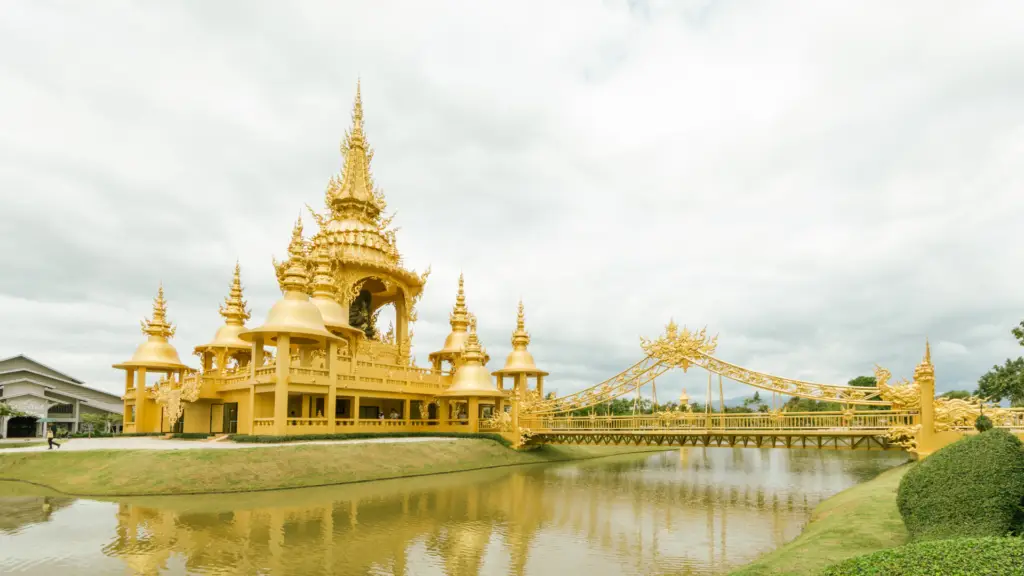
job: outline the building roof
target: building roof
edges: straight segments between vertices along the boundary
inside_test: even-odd
[[[4,363],[12,360],[21,359],[25,360],[57,375],[49,374],[25,368],[18,368],[11,370],[0,370],[0,375],[13,373],[24,372],[66,382],[110,397],[112,402],[118,404],[122,403],[120,396],[103,390],[86,385],[83,381],[64,373],[23,354],[19,354],[6,358],[0,359],[0,367]]]

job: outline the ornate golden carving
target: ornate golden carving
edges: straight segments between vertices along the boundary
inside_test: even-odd
[[[184,411],[183,401],[194,402],[198,399],[202,385],[202,374],[198,372],[193,372],[184,376],[180,385],[176,386],[174,382],[165,377],[154,385],[153,395],[156,402],[164,406],[166,417],[173,426],[180,418]]]

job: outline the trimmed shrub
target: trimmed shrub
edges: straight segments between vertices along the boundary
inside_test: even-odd
[[[975,576],[1018,575],[1024,573],[1024,539],[1011,537],[986,537],[920,542],[856,557],[832,566],[822,572],[823,576],[893,575],[908,576],[929,576],[942,575]]]
[[[172,435],[172,438],[177,439],[195,440],[202,439],[206,439],[211,437],[212,435],[208,433],[176,433]]]
[[[967,437],[937,451],[920,462],[903,477],[898,490],[897,504],[912,541],[985,536],[1004,536],[1021,527],[1021,506],[1024,501],[1024,453],[1020,439],[1005,430],[997,429]]]
[[[433,432],[415,432],[393,433],[363,432],[359,433],[317,434],[279,436],[257,435],[233,435],[229,437],[233,441],[243,443],[282,443],[321,440],[340,440],[386,438],[419,437],[445,437],[483,439],[492,440],[506,447],[511,447],[511,443],[500,434],[488,433]]]
[[[991,420],[988,416],[982,414],[976,419],[975,426],[976,430],[980,432],[985,432],[993,428],[993,424]]]

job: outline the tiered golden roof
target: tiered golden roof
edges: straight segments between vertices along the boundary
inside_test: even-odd
[[[934,367],[931,361],[930,348],[930,344],[926,338],[926,350],[924,358],[920,364],[915,368],[914,375],[914,382],[921,382],[929,380],[934,382],[935,376]]]
[[[508,355],[505,366],[493,374],[521,374],[547,376],[548,373],[537,368],[531,353],[527,349],[530,342],[529,333],[525,330],[524,307],[521,299],[518,304],[517,323],[516,329],[512,335],[511,342],[513,349]]]
[[[323,343],[327,341],[339,339],[326,329],[319,309],[310,300],[308,294],[309,286],[307,248],[302,235],[301,217],[296,223],[288,249],[289,259],[281,264],[275,263],[284,297],[271,308],[263,325],[253,329],[243,331],[238,335],[243,341],[251,342],[256,334],[263,334],[268,344],[274,345],[279,335],[285,334],[291,336],[291,342],[295,344]]]
[[[243,291],[240,279],[240,265],[236,262],[233,279],[229,294],[225,299],[225,303],[220,306],[219,313],[225,320],[225,324],[218,329],[213,340],[207,344],[194,348],[199,351],[222,348],[229,349],[248,350],[252,345],[240,339],[238,335],[245,329],[245,323],[251,316],[251,311],[247,309],[247,303],[243,298]]]
[[[470,330],[465,347],[462,352],[461,361],[453,377],[452,384],[442,395],[448,397],[498,397],[506,395],[503,391],[499,390],[485,367],[487,360],[477,336],[475,318],[471,318],[470,323]]]
[[[357,267],[375,271],[385,280],[393,279],[399,283],[405,298],[414,299],[422,292],[428,272],[421,275],[404,268],[396,244],[395,230],[389,229],[391,218],[382,217],[386,204],[383,193],[375,187],[371,169],[373,152],[366,139],[363,122],[363,110],[360,89],[358,83],[352,117],[352,125],[341,146],[343,165],[341,174],[330,178],[324,199],[329,212],[326,216],[313,212],[320,229],[313,239],[315,247],[326,246],[331,259],[346,268]],[[374,297],[382,301],[398,299],[398,286],[385,285],[383,291]],[[341,293],[339,297],[343,303],[350,302],[357,294]],[[343,277],[347,270],[341,269],[338,274]]]
[[[187,367],[181,363],[177,350],[167,341],[175,334],[175,328],[166,318],[166,303],[161,282],[158,291],[158,296],[154,299],[152,319],[142,321],[142,332],[148,336],[147,341],[140,344],[130,360],[121,364],[114,365],[115,368],[139,367],[161,369],[182,369]]]

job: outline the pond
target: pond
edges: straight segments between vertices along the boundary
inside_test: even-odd
[[[518,467],[332,487],[223,496],[157,497],[103,501],[42,496],[0,482],[0,574],[285,574],[530,575],[722,574],[742,565],[796,537],[815,506],[829,496],[906,460],[904,453],[694,447],[679,450],[622,456],[569,463]]]

